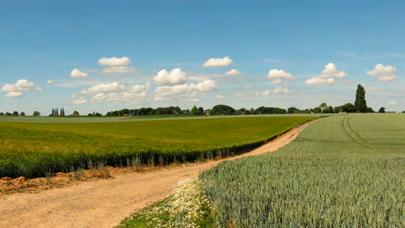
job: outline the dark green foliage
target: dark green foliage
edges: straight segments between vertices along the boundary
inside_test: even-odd
[[[386,111],[385,112],[385,107],[381,107],[378,112],[381,113],[385,113]]]
[[[35,117],[41,116],[40,112],[38,111],[34,111],[33,114],[34,118]]]
[[[353,104],[352,103],[348,103],[341,106],[338,106],[334,108],[334,112],[336,113],[340,113],[344,112],[347,113],[351,113],[355,112],[355,109]]]
[[[262,106],[260,107],[255,110],[255,114],[285,114],[288,112],[284,109],[275,107],[266,107]]]
[[[21,112],[20,115],[20,116],[24,117],[22,116],[25,116],[25,112]]]
[[[363,86],[359,84],[357,88],[356,95],[355,103],[354,105],[356,112],[362,113],[366,113],[367,111],[367,104],[365,94],[366,96],[365,90]]]
[[[191,110],[191,114],[194,115],[199,116],[204,115],[204,109],[202,107],[196,108],[198,107],[194,105],[192,109]]]
[[[229,106],[220,104],[213,107],[210,112],[210,115],[232,115],[236,114],[236,113],[235,109]]]

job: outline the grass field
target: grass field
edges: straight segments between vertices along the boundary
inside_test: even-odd
[[[139,120],[128,118],[11,118],[0,118],[0,177],[15,177],[19,176],[32,177],[44,176],[59,171],[72,171],[82,168],[96,167],[101,165],[122,166],[146,164],[165,164],[176,162],[195,161],[242,152],[256,146],[298,124],[314,118],[307,116],[278,116],[274,117],[243,117],[221,118],[198,118]]]
[[[206,209],[195,215],[196,224],[203,224],[207,227],[405,227],[405,116],[393,114],[389,115],[338,115],[318,120],[305,129],[295,141],[283,148],[277,153],[225,162],[214,168],[203,173],[197,182],[202,192],[214,206],[210,210]],[[158,222],[168,225],[172,221],[184,219],[180,212],[169,217],[167,211],[173,211],[172,200],[169,198],[159,204],[151,206],[136,216],[123,222],[122,227],[140,227]],[[207,219],[202,223],[200,217],[205,215]]]

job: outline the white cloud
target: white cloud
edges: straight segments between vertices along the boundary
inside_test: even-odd
[[[294,78],[295,77],[291,74],[281,69],[273,69],[268,72],[268,79],[272,81],[274,84],[278,84],[286,80],[293,80]]]
[[[4,84],[1,90],[6,93],[5,97],[18,97],[23,95],[23,92],[27,92],[36,90],[38,91],[42,89],[34,85],[34,83],[29,81],[25,79],[20,79],[22,80],[18,80],[15,84]]]
[[[281,95],[288,94],[290,92],[288,88],[277,88],[272,92],[275,94]]]
[[[330,85],[335,83],[338,79],[342,79],[346,77],[347,77],[347,73],[345,71],[337,69],[336,65],[333,63],[328,63],[323,70],[320,75],[317,76],[312,78],[305,81],[306,84],[313,85]]]
[[[225,97],[223,95],[219,94],[216,96],[216,99],[223,99]]]
[[[274,94],[275,95],[284,95],[290,93],[290,90],[288,88],[282,87],[278,87],[280,88],[277,88],[271,91],[272,90],[264,90],[266,91],[256,93],[257,96],[269,96]]]
[[[375,93],[383,91],[382,90],[378,88],[374,87],[365,87],[366,92],[369,93]]]
[[[226,71],[226,75],[235,76],[241,74],[239,73],[241,72],[236,69],[233,69]]]
[[[211,58],[205,61],[203,65],[205,68],[214,67],[223,67],[231,65],[233,61],[232,60],[230,57],[226,56],[227,57],[219,58]]]
[[[77,105],[81,105],[87,103],[87,100],[83,97],[79,97],[79,98],[74,100],[72,103]]]
[[[374,68],[373,70],[367,72],[367,73],[369,76],[377,78],[377,80],[384,82],[387,82],[395,80],[399,77],[396,76],[396,67],[389,65],[386,66],[382,64],[377,64]]]
[[[159,85],[172,85],[184,83],[186,80],[186,74],[179,68],[175,68],[169,71],[168,71],[165,69],[160,70],[154,78],[155,83]]]
[[[320,84],[326,85],[330,85],[334,83],[335,81],[335,79],[333,78],[327,78],[316,77],[306,80],[306,84],[313,85],[322,85]]]
[[[101,83],[90,87],[81,93],[90,95],[92,100],[96,102],[100,102],[104,101],[109,102],[128,102],[130,103],[135,101],[136,99],[145,97],[148,89],[148,85],[127,85],[121,84],[117,82],[113,82],[109,83]]]
[[[94,94],[105,92],[116,92],[121,91],[125,89],[125,86],[120,84],[117,82],[112,82],[110,83],[103,83],[97,84],[88,88],[88,89],[84,91],[85,93]]]
[[[84,78],[88,77],[88,74],[79,70],[79,69],[74,68],[74,69],[71,70],[70,75],[73,78]]]
[[[132,62],[131,61],[128,57],[117,57],[113,56],[115,57],[108,57],[110,58],[104,57],[99,59],[98,62],[103,68],[102,71],[104,73],[130,73],[135,71],[134,68],[129,66]]]
[[[207,79],[208,80],[203,80],[197,83],[188,83],[169,86],[168,85],[164,86],[157,87],[155,90],[155,100],[164,100],[172,98],[182,98],[186,99],[195,98],[202,93],[203,93],[216,90],[217,86],[215,81]]]
[[[47,82],[45,82],[49,85],[51,85],[55,82],[52,80],[47,80]]]
[[[100,58],[98,61],[99,64],[103,66],[129,66],[127,65],[131,64],[131,60],[127,57],[114,57],[116,56],[108,58],[106,57]]]

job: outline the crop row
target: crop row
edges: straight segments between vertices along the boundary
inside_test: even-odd
[[[109,166],[122,167],[126,166],[163,165],[179,162],[193,162],[237,154],[251,149],[259,145],[296,125],[311,119],[310,117],[265,117],[261,118],[225,118],[208,120],[204,119],[184,120],[167,120],[117,123],[67,124],[55,124],[3,123],[0,127],[0,177],[16,177],[20,176],[31,177],[37,177],[50,175],[56,172],[66,172],[103,166]]]

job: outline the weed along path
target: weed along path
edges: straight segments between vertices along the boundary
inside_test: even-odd
[[[129,216],[136,211],[152,203],[162,199],[170,195],[178,182],[186,178],[196,178],[200,172],[212,167],[225,160],[230,160],[242,157],[259,155],[268,152],[274,152],[295,139],[298,135],[309,123],[291,130],[270,142],[250,152],[238,156],[217,160],[191,164],[168,168],[164,168],[144,173],[134,172],[118,175],[113,178],[84,182],[65,187],[46,190],[39,193],[23,193],[0,196],[0,227],[112,227],[118,224],[123,219]]]

